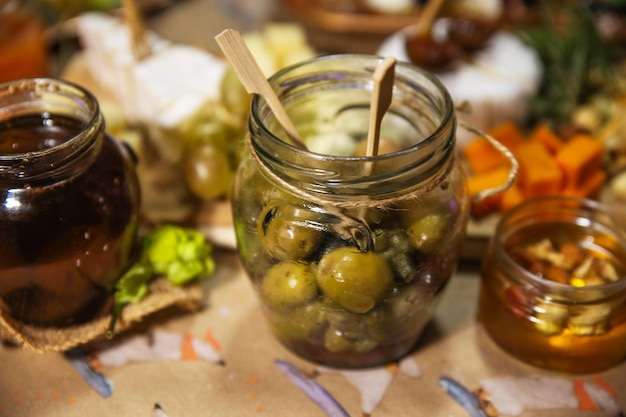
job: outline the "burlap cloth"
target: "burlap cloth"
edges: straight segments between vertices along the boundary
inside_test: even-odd
[[[51,351],[64,351],[105,337],[111,319],[110,315],[105,316],[84,324],[61,328],[48,327],[44,328],[21,323],[0,310],[0,339],[16,343],[30,350],[40,353]],[[140,303],[126,305],[122,310],[115,327],[115,332],[119,333],[137,324],[151,315],[169,308],[175,307],[188,311],[194,311],[200,309],[203,295],[200,283],[188,285],[183,287],[173,286],[165,278],[159,278],[151,282],[148,294]]]

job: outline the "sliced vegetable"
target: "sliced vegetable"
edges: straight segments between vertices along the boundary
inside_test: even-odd
[[[499,166],[494,169],[480,173],[475,174],[470,176],[467,181],[469,194],[473,196],[482,191],[499,186],[506,183],[509,173],[509,168],[505,166]],[[475,218],[479,218],[498,209],[502,194],[498,194],[478,202],[473,202],[471,208],[471,213]]]
[[[563,174],[557,162],[552,156],[548,150],[541,142],[535,141],[527,141],[516,148],[516,156],[521,167],[520,186],[524,195],[531,198],[545,195],[558,194],[562,188],[563,180]]]
[[[551,195],[563,195],[584,198],[594,198],[598,196],[608,177],[604,164],[605,149],[602,141],[588,134],[578,133],[566,141],[546,123],[539,123],[526,138],[510,123],[505,123],[490,131],[495,138],[502,141],[513,154],[519,163],[519,175],[513,187],[500,194],[479,202],[472,202],[471,213],[475,219],[497,211],[503,212],[529,198]],[[472,195],[480,191],[504,184],[510,168],[508,161],[485,140],[481,138],[469,143],[464,152],[471,170],[468,180],[469,191]]]
[[[597,198],[609,175],[603,169],[599,168],[592,172],[582,180],[582,182],[576,186],[568,185],[563,189],[562,194],[564,195],[582,198]]]
[[[567,143],[556,155],[556,160],[564,173],[568,186],[573,187],[578,187],[587,177],[601,166],[604,148],[602,142],[586,134],[578,134],[570,139]]]
[[[496,168],[500,166],[509,166],[510,164],[507,158],[498,150],[485,138],[477,138],[468,144],[464,149],[463,153],[472,171],[477,174],[485,172]],[[520,144],[524,142],[524,136],[514,122],[507,121],[486,132],[512,151]]]
[[[532,141],[536,141],[542,143],[549,151],[553,155],[557,153],[564,145],[563,140],[545,123],[540,123],[533,129],[530,135],[529,139]]]
[[[508,210],[524,201],[525,199],[524,193],[523,193],[518,184],[514,184],[512,187],[502,193],[500,198],[499,205],[499,210],[503,212]]]

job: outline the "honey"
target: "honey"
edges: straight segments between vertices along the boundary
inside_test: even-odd
[[[35,325],[60,327],[86,322],[108,312],[112,305],[112,292],[114,284],[131,260],[138,226],[139,190],[133,158],[122,144],[105,134],[102,117],[92,96],[80,88],[57,80],[31,79],[0,85],[0,226],[0,304],[4,314],[18,321]]]
[[[479,303],[479,318],[490,337],[507,352],[528,363],[545,368],[572,373],[591,373],[606,369],[621,362],[626,356],[626,242],[622,233],[610,216],[599,203],[562,197],[549,197],[530,201],[514,209],[502,218],[482,266],[482,279]],[[565,273],[553,274],[553,265],[569,266]],[[535,258],[519,254],[530,249],[534,252]],[[594,264],[602,267],[599,274],[591,270]]]

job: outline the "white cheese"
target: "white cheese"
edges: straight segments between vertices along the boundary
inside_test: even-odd
[[[485,48],[477,53],[468,61],[455,62],[452,70],[434,73],[442,82],[457,105],[467,100],[471,105],[471,113],[459,113],[458,118],[476,129],[486,130],[506,120],[520,121],[525,117],[529,98],[536,93],[541,80],[542,70],[540,61],[534,50],[524,44],[515,35],[504,32],[498,32],[489,41]],[[402,61],[410,62],[405,47],[406,36],[411,32],[409,28],[395,34],[386,40],[377,51],[380,56],[393,56]],[[476,136],[461,127],[456,131],[460,148]]]
[[[113,95],[129,120],[137,121],[137,106],[134,83],[133,69],[135,61],[131,46],[129,29],[120,19],[103,13],[91,12],[79,16],[76,20],[76,30],[86,58],[88,68],[93,77],[100,85],[104,89]],[[153,51],[158,51],[168,46],[169,42],[161,39],[152,32],[147,32],[146,37]]]
[[[413,0],[363,0],[365,5],[371,9],[382,13],[397,14],[410,12],[415,6]]]
[[[146,125],[151,133],[150,137],[166,160],[176,161],[180,158],[182,146],[176,139],[163,133],[163,131],[176,127],[179,123],[196,113],[203,105],[220,99],[220,83],[226,68],[225,62],[205,51],[191,46],[176,44],[161,38],[149,30],[146,35],[153,54],[138,63],[133,54],[129,28],[123,20],[108,14],[92,12],[77,17],[77,32],[86,58],[88,69],[103,89],[111,93],[129,121]]]
[[[144,120],[152,120],[166,128],[172,128],[194,113],[206,102],[219,100],[220,96],[219,85],[227,65],[221,60],[197,48],[184,45],[170,45],[137,64],[134,69],[134,75],[138,100],[138,116]]]

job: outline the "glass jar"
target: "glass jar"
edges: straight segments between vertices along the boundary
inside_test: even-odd
[[[27,3],[21,0],[0,0],[0,82],[29,77],[44,77],[49,75],[49,56],[44,24],[35,11],[29,7]]]
[[[88,321],[111,310],[113,284],[129,264],[136,239],[140,198],[134,158],[127,148],[104,133],[104,121],[95,98],[81,87],[59,80],[39,78],[17,80],[0,85],[0,268],[0,295],[3,314],[25,323],[41,326],[65,326]]]
[[[469,204],[464,172],[457,162],[455,143],[456,120],[451,98],[437,79],[413,65],[396,65],[393,100],[383,121],[381,136],[391,147],[382,146],[379,156],[356,156],[359,143],[366,139],[372,87],[372,72],[380,62],[379,57],[363,55],[336,55],[317,58],[288,68],[271,77],[270,82],[310,150],[292,147],[263,98],[254,96],[249,121],[248,152],[237,173],[231,199],[239,256],[259,295],[266,318],[279,341],[298,355],[324,365],[344,367],[368,367],[398,359],[413,349],[444,287],[457,267],[459,248],[467,224]],[[321,143],[332,148],[334,154],[311,151]]]
[[[482,266],[482,280],[479,304],[479,317],[486,331],[495,342],[512,355],[533,365],[554,370],[575,373],[588,373],[601,371],[617,364],[626,357],[626,236],[606,207],[595,201],[563,197],[547,197],[528,201],[513,209],[501,218]]]

